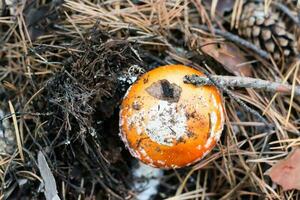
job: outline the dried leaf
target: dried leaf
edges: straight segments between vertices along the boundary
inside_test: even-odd
[[[39,151],[38,156],[38,167],[40,171],[41,176],[44,182],[45,191],[44,192],[46,199],[47,200],[57,200],[61,199],[59,198],[56,184],[55,179],[51,171],[43,154],[41,151]]]
[[[272,181],[282,186],[282,187],[284,191],[294,189],[300,190],[300,149],[297,149],[289,155],[286,159],[280,161],[273,166],[272,166],[270,170],[268,170],[266,174],[271,177]]]
[[[232,73],[239,76],[242,75],[250,77],[252,76],[252,68],[251,64],[247,63],[247,59],[245,58],[244,54],[238,47],[231,43],[215,43],[215,41],[209,39],[204,41],[203,43],[203,47],[201,48],[203,52],[204,52],[222,64],[228,72]]]

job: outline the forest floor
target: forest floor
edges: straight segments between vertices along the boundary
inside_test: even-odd
[[[300,65],[298,52],[300,19],[298,1],[264,1],[256,3],[252,11],[250,1],[184,0],[111,0],[107,1],[95,0],[22,0],[18,1],[2,0],[0,4],[0,176],[1,182],[0,199],[43,199],[57,193],[57,199],[136,199],[140,191],[133,186],[139,179],[148,178],[135,176],[134,169],[139,162],[129,154],[119,136],[119,105],[127,89],[138,76],[156,67],[169,64],[183,64],[219,77],[232,76],[241,81],[234,85],[217,85],[223,92],[226,123],[220,140],[214,149],[198,163],[181,169],[165,170],[155,176],[157,181],[152,199],[299,199],[300,179],[295,178],[299,185],[272,180],[268,174],[271,168],[300,146]],[[258,80],[270,81],[265,85],[242,85],[245,76]],[[291,180],[290,173],[282,170],[276,174]],[[251,24],[251,19],[259,20],[262,13],[267,13],[262,19],[263,23]],[[272,88],[267,85],[279,83],[281,87]]]

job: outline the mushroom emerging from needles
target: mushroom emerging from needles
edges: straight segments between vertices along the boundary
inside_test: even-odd
[[[165,168],[178,168],[186,166],[196,162],[205,156],[216,144],[219,139],[223,129],[224,121],[224,112],[222,96],[215,86],[205,86],[197,87],[183,82],[184,76],[195,74],[200,76],[204,75],[195,69],[181,65],[167,65],[152,70],[142,75],[128,90],[121,104],[120,117],[120,136],[132,155],[145,163],[154,167]]]

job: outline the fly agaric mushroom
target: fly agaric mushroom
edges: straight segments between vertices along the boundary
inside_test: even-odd
[[[196,162],[202,158],[215,146],[220,137],[224,123],[224,112],[221,94],[215,86],[205,86],[197,87],[183,82],[184,75],[197,75],[202,76],[202,73],[192,68],[181,65],[167,65],[152,70],[142,75],[128,90],[121,104],[120,117],[120,136],[132,155],[145,163],[154,167],[165,168],[177,168],[186,166]]]

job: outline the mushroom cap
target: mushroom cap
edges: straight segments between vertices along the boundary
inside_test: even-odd
[[[128,90],[122,102],[120,112],[120,136],[132,155],[145,163],[154,167],[165,168],[180,168],[191,164],[203,158],[216,144],[219,139],[223,129],[224,121],[224,111],[222,97],[216,86],[195,86],[191,84],[185,84],[183,81],[184,76],[195,74],[200,76],[204,75],[200,71],[183,65],[168,65],[156,68],[142,75]]]

